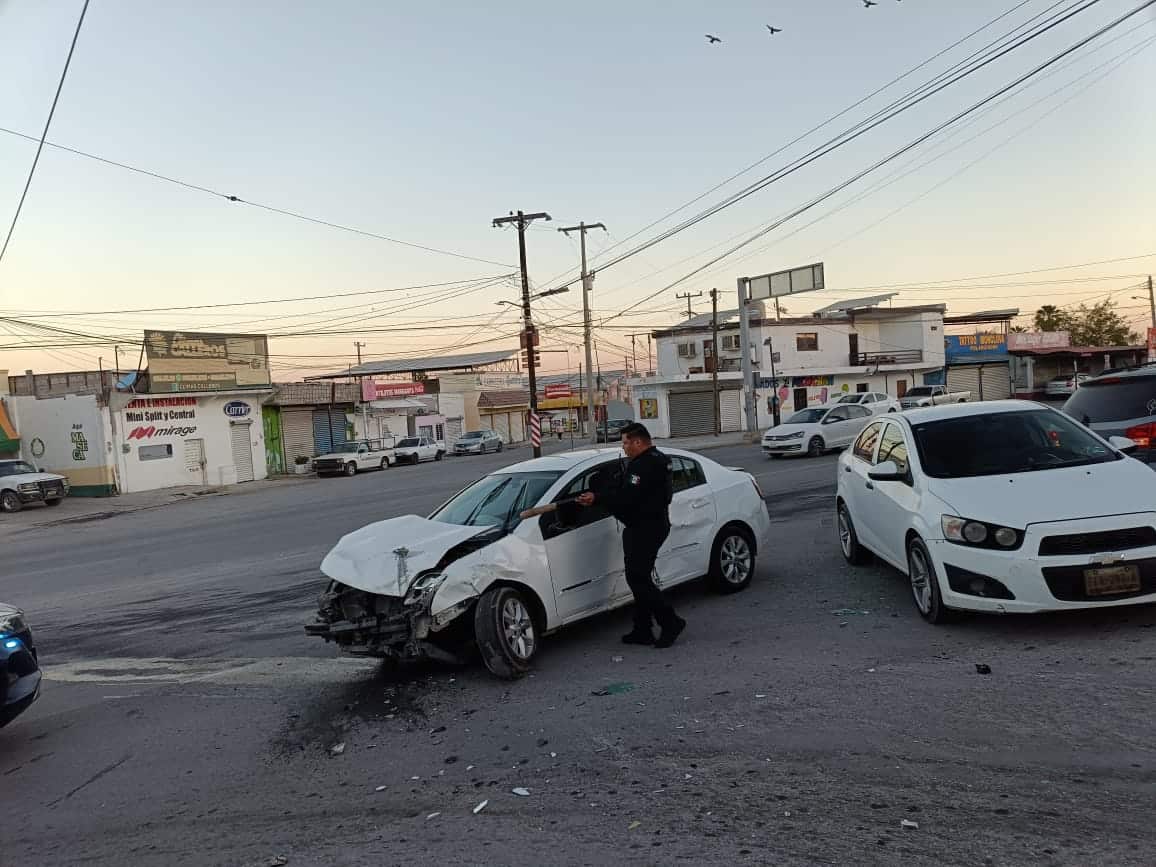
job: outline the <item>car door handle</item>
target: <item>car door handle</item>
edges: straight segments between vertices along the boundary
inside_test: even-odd
[[[872,482],[868,481],[865,483],[865,487],[869,490],[874,490],[874,486]]]
[[[691,503],[691,507],[694,509],[700,509],[708,506],[710,501],[705,499],[699,499],[701,500],[696,500]]]

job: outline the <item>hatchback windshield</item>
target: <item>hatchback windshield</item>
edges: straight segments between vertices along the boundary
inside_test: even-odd
[[[1015,412],[982,414],[913,425],[918,452],[925,474],[935,478],[953,478],[1018,473],[1100,463],[1120,459],[1120,455],[1073,421],[1059,413],[1044,409]]]
[[[409,437],[411,438],[406,438],[400,441],[399,447],[417,447],[420,443],[420,439],[413,437]]]
[[[553,483],[561,476],[561,472],[530,472],[525,473],[495,474],[482,479],[465,489],[432,515],[431,519],[446,523],[467,526],[507,526],[516,522],[519,513],[537,503]]]
[[[5,462],[0,462],[0,475],[7,475],[31,473],[36,473],[37,471],[33,466],[23,461],[7,461]]]
[[[837,403],[844,404],[852,404],[859,403],[864,396],[865,395],[857,393],[855,394],[845,395],[838,400]]]
[[[462,440],[466,440],[481,439],[483,436],[483,432],[479,431],[472,431],[464,434],[459,438]]]
[[[1063,407],[1064,412],[1085,424],[1133,420],[1156,415],[1156,376],[1135,376],[1131,377],[1112,377],[1091,379],[1081,383],[1079,388]]]
[[[802,410],[796,413],[786,420],[786,424],[802,424],[815,423],[821,420],[828,410],[824,408],[812,408]]]

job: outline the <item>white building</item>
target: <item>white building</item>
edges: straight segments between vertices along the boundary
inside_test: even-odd
[[[858,391],[880,391],[899,398],[910,387],[941,378],[944,367],[943,318],[946,304],[887,308],[879,306],[889,295],[832,305],[809,317],[767,318],[760,304],[751,304],[750,343],[759,429],[772,425],[773,403],[777,398],[781,415],[834,399],[839,394]],[[711,380],[713,368],[711,316],[696,316],[671,329],[654,332],[657,360],[655,375],[632,381],[635,416],[660,437],[713,434],[715,413]],[[719,313],[718,346],[719,411],[722,432],[744,430],[740,334],[737,310]]]

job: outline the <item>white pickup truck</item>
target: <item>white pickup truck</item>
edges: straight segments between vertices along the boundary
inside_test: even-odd
[[[348,476],[355,476],[359,471],[373,469],[386,469],[397,461],[393,448],[384,440],[374,439],[348,442],[333,451],[314,458],[313,469],[320,476],[342,474]]]
[[[949,392],[945,385],[925,385],[909,389],[899,401],[902,409],[909,409],[919,407],[928,407],[951,403],[961,403],[971,401],[971,391]]]
[[[24,460],[0,460],[0,512],[10,513],[20,511],[24,505],[32,503],[42,503],[48,506],[56,506],[61,504],[70,491],[70,484],[65,476],[42,472]]]
[[[447,451],[443,443],[424,436],[403,438],[394,449],[395,462],[416,464],[427,461],[441,461]]]

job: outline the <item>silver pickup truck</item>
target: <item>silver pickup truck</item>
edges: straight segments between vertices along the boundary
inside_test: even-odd
[[[909,409],[919,407],[928,407],[951,403],[961,403],[971,401],[971,391],[949,392],[946,386],[940,385],[925,385],[909,389],[900,400],[901,409]]]

